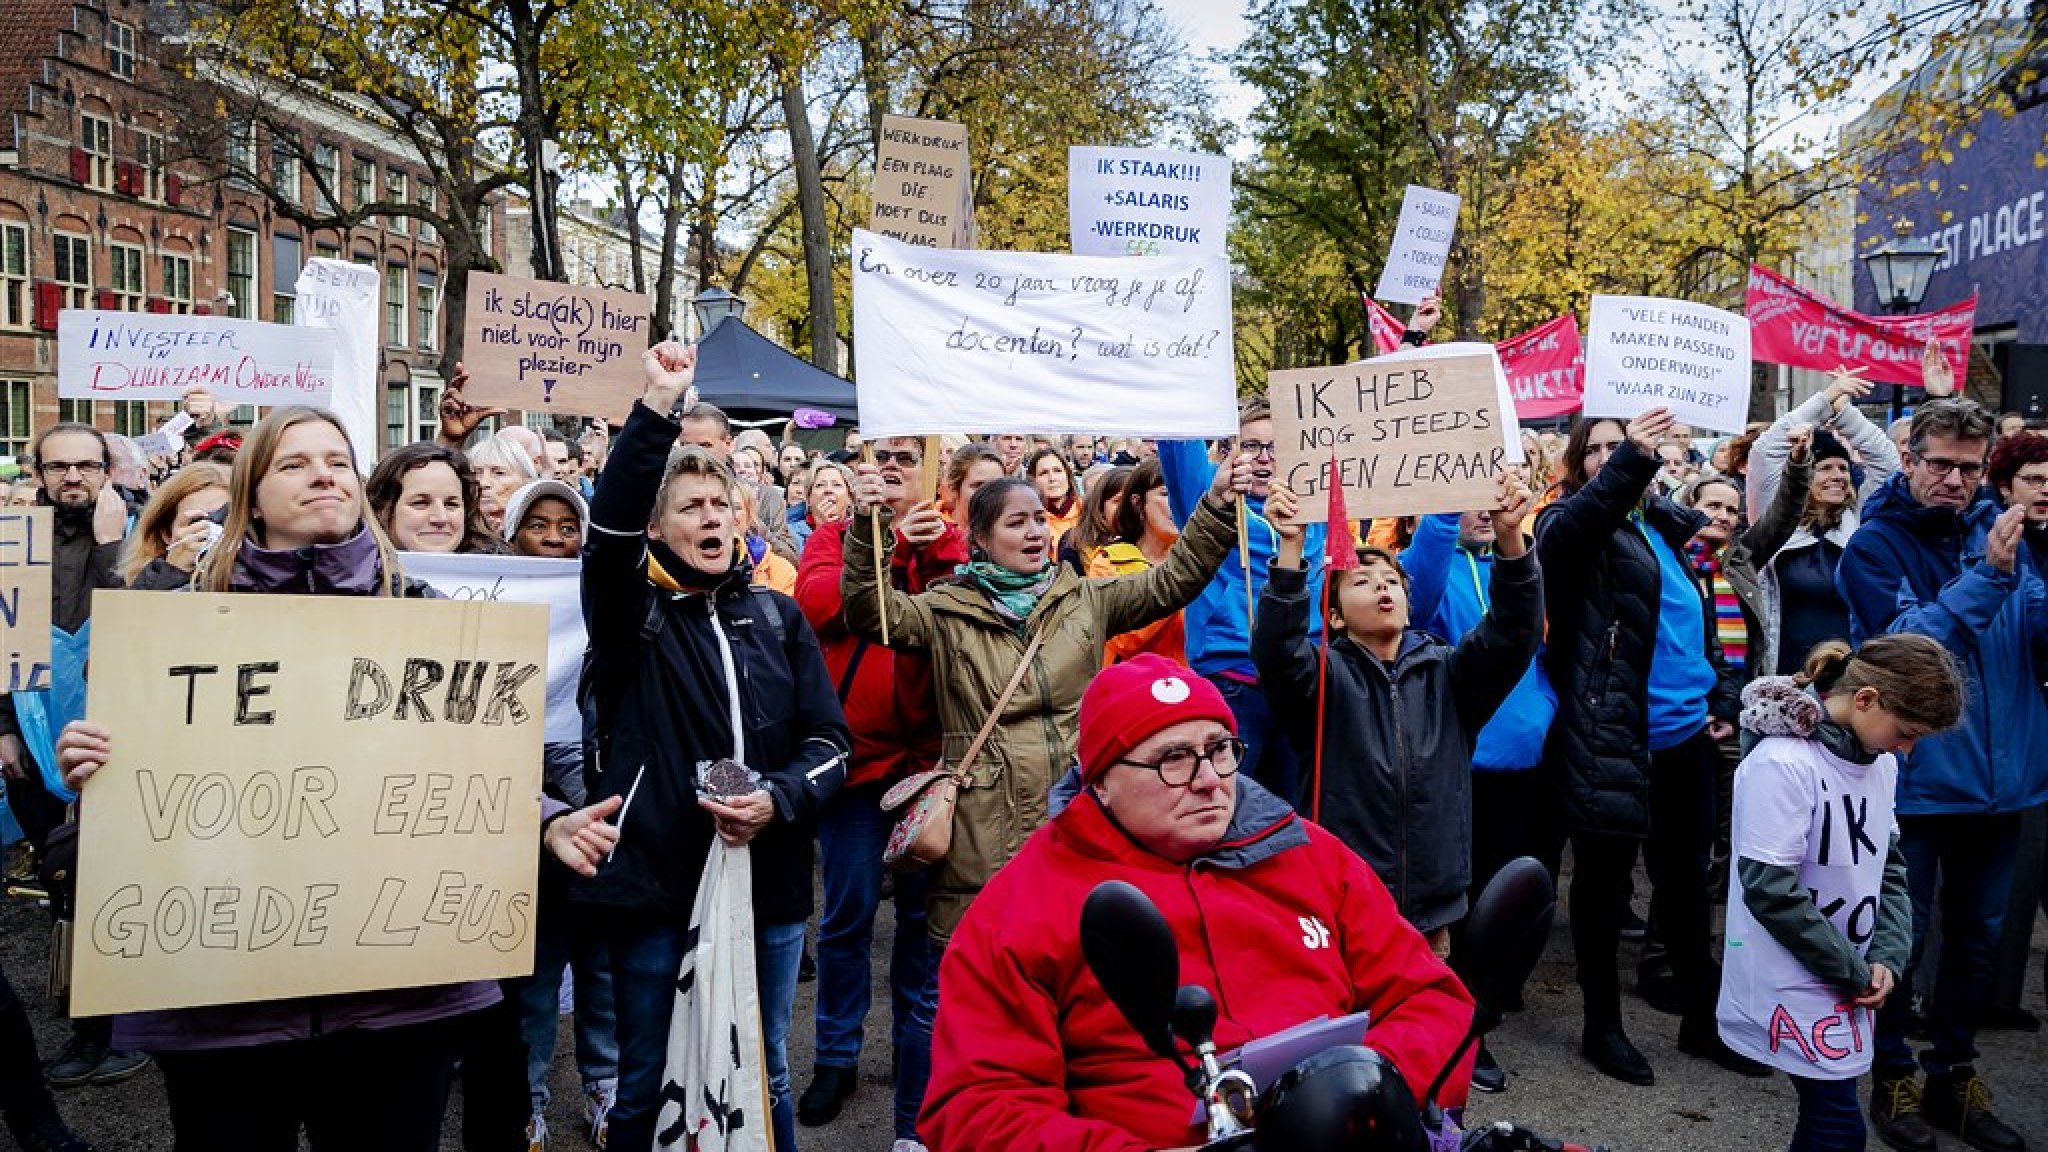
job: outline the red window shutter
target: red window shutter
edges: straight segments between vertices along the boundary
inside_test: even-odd
[[[82,148],[74,147],[70,152],[71,170],[71,177],[76,183],[84,184],[89,182],[91,169],[91,156]]]
[[[194,314],[202,316],[212,315],[212,307],[208,304],[196,304],[193,310]]]
[[[140,168],[135,162],[118,162],[116,168],[116,190],[126,195],[137,196],[141,194]]]
[[[165,199],[167,204],[175,206],[180,203],[182,188],[182,180],[176,173],[169,173],[166,178],[166,194]]]
[[[34,328],[43,331],[54,331],[57,326],[57,315],[63,306],[65,285],[52,281],[41,281],[34,284]]]
[[[108,289],[98,289],[95,296],[95,308],[102,310],[119,310],[119,298],[117,293]]]
[[[147,300],[145,304],[145,310],[150,313],[167,314],[172,312],[172,304],[167,298],[153,297]]]

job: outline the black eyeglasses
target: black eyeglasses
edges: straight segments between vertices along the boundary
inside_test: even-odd
[[[1187,787],[1197,774],[1201,764],[1207,762],[1219,778],[1227,778],[1235,774],[1247,747],[1243,741],[1230,736],[1201,748],[1183,747],[1170,749],[1153,762],[1121,759],[1115,763],[1152,770],[1157,773],[1166,785],[1177,788]]]
[[[61,477],[76,469],[84,477],[96,476],[105,471],[106,465],[100,461],[51,461],[40,464],[39,469],[45,476]]]
[[[916,452],[905,450],[901,451],[881,450],[876,450],[873,454],[874,459],[878,465],[887,465],[893,463],[900,466],[909,467],[919,465],[920,457]]]
[[[1972,480],[1981,476],[1985,470],[1985,463],[1981,461],[1961,461],[1944,458],[1927,456],[1916,453],[1917,460],[1936,478],[1946,477],[1952,472],[1959,472],[1963,479]]]
[[[1243,454],[1254,459],[1275,457],[1277,450],[1277,442],[1246,439],[1238,442],[1237,448]]]

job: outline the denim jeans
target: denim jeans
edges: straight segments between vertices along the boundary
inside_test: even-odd
[[[1238,736],[1247,746],[1240,770],[1280,798],[1306,812],[1300,801],[1297,760],[1283,732],[1278,727],[1260,685],[1220,676],[1211,676],[1211,683],[1219,690],[1237,722]]]
[[[1824,1080],[1790,1076],[1800,1104],[1788,1152],[1863,1152],[1866,1146],[1865,1122],[1858,1103],[1857,1079]]]
[[[617,1080],[619,1056],[609,955],[605,936],[586,908],[543,896],[536,934],[534,974],[509,984],[516,985],[520,1025],[527,1052],[527,1074],[533,1114],[545,1113],[551,1098],[548,1082],[557,1043],[561,984],[565,966],[573,973],[576,1058],[580,1077],[585,1087]]]
[[[915,1139],[915,1123],[923,1103],[931,1072],[933,1035],[939,998],[938,985],[943,949],[933,944],[930,953],[930,965],[926,984],[912,1006],[904,1036],[898,1048],[896,1098],[896,1136],[900,1139]]]
[[[872,936],[881,893],[882,857],[895,818],[878,807],[885,785],[877,783],[842,790],[827,804],[818,825],[824,893],[817,952],[816,1061],[819,1066],[855,1071],[859,1065],[864,1025],[871,1003]],[[890,963],[892,1063],[899,1060],[911,1015],[930,978],[931,963],[925,906],[926,875],[910,872],[895,877],[895,929]],[[896,1137],[915,1138],[916,1102],[904,1099],[904,1077],[897,1075]]]
[[[1926,990],[1928,1048],[1918,1060],[1928,1074],[1941,1074],[1976,1058],[1975,1036],[1989,995],[1994,953],[2007,911],[2020,830],[2020,813],[1995,815],[1898,816],[1901,848],[1906,859],[1913,918],[1912,960],[1876,1017],[1875,1069],[1888,1077],[1912,1073],[1914,1057],[1907,1035],[1911,1022],[1914,985]],[[1925,955],[1926,936],[1938,901],[1943,935],[1938,955]]]
[[[615,921],[608,932],[619,1050],[618,1098],[610,1117],[609,1152],[651,1152],[662,1105],[670,1022],[675,1006],[677,978],[687,946],[687,926],[678,922],[640,918]],[[756,974],[763,1032],[764,1061],[777,1149],[793,1152],[797,1146],[786,1046],[802,950],[804,925],[756,925]]]

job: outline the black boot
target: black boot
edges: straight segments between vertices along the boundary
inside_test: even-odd
[[[1873,1127],[1883,1142],[1897,1152],[1935,1152],[1937,1141],[1922,1109],[1922,1091],[1915,1072],[1908,1070],[1898,1075],[1888,1075],[1880,1071],[1873,1074],[1873,1086],[1869,1112]]]
[[[796,1119],[808,1128],[830,1124],[840,1113],[844,1103],[854,1092],[858,1078],[857,1070],[820,1065],[816,1067],[813,1081],[800,1097],[796,1106]]]
[[[1680,1052],[1698,1058],[1709,1060],[1727,1070],[1748,1078],[1759,1079],[1770,1077],[1774,1073],[1770,1067],[1734,1051],[1721,1039],[1713,1022],[1709,1020],[1705,1024],[1681,1026],[1676,1046]]]
[[[1493,1094],[1503,1092],[1507,1086],[1506,1073],[1482,1040],[1478,1049],[1471,1078],[1471,1088],[1479,1092]]]
[[[1582,1054],[1603,1073],[1622,1082],[1639,1086],[1652,1086],[1655,1082],[1655,1075],[1649,1063],[1633,1045],[1618,1026],[1602,1028],[1588,1027],[1582,1038]]]
[[[1924,1098],[1925,1118],[1931,1126],[1957,1135],[1972,1147],[1985,1152],[2023,1152],[2026,1143],[2019,1134],[1991,1113],[1992,1099],[1988,1088],[1971,1066],[1957,1066],[1947,1073],[1928,1076]]]

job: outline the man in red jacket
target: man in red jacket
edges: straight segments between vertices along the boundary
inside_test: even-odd
[[[1242,751],[1230,709],[1209,682],[1155,655],[1106,668],[1089,687],[1079,711],[1079,793],[988,883],[944,952],[931,1081],[920,1129],[933,1152],[1124,1152],[1200,1145],[1204,1131],[1187,1123],[1194,1103],[1177,1068],[1149,1051],[1107,997],[1083,959],[1078,929],[1082,904],[1095,885],[1113,878],[1134,884],[1160,907],[1180,947],[1180,979],[1213,991],[1220,1009],[1214,1040],[1223,1051],[1317,1017],[1370,1012],[1364,1043],[1389,1059],[1419,1094],[1449,1058],[1471,1022],[1472,998],[1399,912],[1372,870],[1338,840],[1236,771]],[[1462,1103],[1469,1082],[1469,1056],[1445,1088],[1444,1104]]]
[[[941,748],[928,663],[921,655],[895,652],[852,635],[842,623],[840,582],[846,521],[824,523],[806,542],[794,595],[819,638],[853,736],[853,770],[818,822],[825,892],[818,941],[817,1066],[813,1081],[798,1101],[797,1118],[806,1126],[833,1121],[854,1088],[870,994],[871,940],[881,892],[882,855],[893,821],[878,805],[889,784],[935,764]],[[928,503],[918,503],[913,486],[921,461],[922,441],[894,437],[876,444],[875,456],[897,534],[891,578],[897,588],[915,594],[968,560],[964,536]],[[891,957],[892,1031],[896,1061],[896,1137],[913,1143],[926,1076],[923,1046],[903,1044],[910,1013],[933,986],[920,875],[896,879],[896,933]]]

